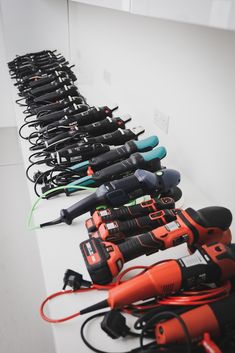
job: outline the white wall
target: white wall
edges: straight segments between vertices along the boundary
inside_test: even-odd
[[[12,90],[6,62],[11,60],[17,55],[21,55],[33,51],[37,51],[45,49],[57,49],[69,59],[68,26],[67,0],[0,0],[0,79],[0,102],[1,106],[0,127],[11,126],[15,126],[15,114],[13,110],[12,95]]]
[[[12,98],[11,95],[11,85],[10,78],[8,72],[5,47],[4,39],[3,26],[1,7],[0,5],[0,79],[0,93],[1,91],[0,98],[0,105],[1,109],[0,120],[0,127],[11,126],[15,126],[15,115]]]
[[[67,0],[0,0],[2,9],[6,42],[7,56],[8,60],[11,60],[16,54],[21,55],[31,51],[36,51],[46,49],[57,49],[63,53],[68,58],[68,38],[67,5]]]
[[[235,33],[231,32],[131,15],[127,13],[70,2],[71,59],[78,65],[80,88],[90,104],[106,104],[110,102],[118,102],[122,111],[132,114],[135,122],[144,124],[147,133],[156,133],[160,138],[161,144],[166,146],[168,152],[167,167],[177,167],[182,174],[182,178],[188,178],[199,194],[202,192],[208,204],[224,205],[230,208],[235,216],[235,172],[233,155],[235,148],[234,132],[235,128],[235,101],[234,97],[235,85]],[[170,116],[169,134],[165,134],[154,123],[154,115],[157,110]],[[193,207],[205,207],[204,199],[200,205],[192,200],[186,200]]]

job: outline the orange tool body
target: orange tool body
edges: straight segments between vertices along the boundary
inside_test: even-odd
[[[228,209],[221,207],[209,207],[196,211],[191,208],[179,212],[176,216],[176,220],[153,230],[147,233],[132,237],[120,244],[114,244],[110,242],[103,241],[99,238],[91,238],[81,243],[80,246],[87,268],[94,283],[101,284],[106,284],[111,282],[113,278],[117,276],[125,263],[144,254],[148,255],[158,251],[166,249],[186,242],[191,249],[197,245],[219,241],[226,244],[231,243],[231,231],[227,228],[231,225],[232,217],[231,213]]]

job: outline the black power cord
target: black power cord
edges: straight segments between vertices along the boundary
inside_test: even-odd
[[[170,311],[164,311],[166,312],[159,313],[153,316],[146,324],[142,329],[141,334],[135,333],[129,330],[127,334],[136,337],[140,337],[140,346],[133,349],[129,351],[121,352],[122,353],[146,352],[167,353],[200,353],[204,352],[203,348],[195,344],[193,345],[187,328],[180,316]],[[184,331],[187,340],[186,344],[163,345],[159,345],[154,341],[144,345],[143,343],[143,339],[150,336],[146,336],[146,333],[149,328],[159,320],[163,319],[167,319],[169,316],[174,317],[179,321]],[[84,332],[87,324],[91,321],[99,317],[110,315],[110,311],[105,311],[100,313],[95,314],[86,319],[83,323],[80,330],[81,337],[85,345],[94,352],[99,353],[115,353],[101,350],[93,346],[87,339]],[[120,336],[116,336],[115,339]],[[109,336],[113,336],[109,334]]]

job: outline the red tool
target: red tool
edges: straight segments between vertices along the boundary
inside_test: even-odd
[[[209,304],[197,307],[181,314],[180,317],[185,324],[192,340],[200,340],[203,338],[202,342],[204,346],[210,343],[209,337],[216,337],[221,336],[225,327],[229,324],[235,321],[235,311],[233,310],[235,303],[235,292],[227,297]],[[156,340],[158,344],[170,344],[185,341],[185,335],[181,323],[175,318],[173,318],[157,324],[155,330]],[[225,259],[221,261],[230,261]],[[203,334],[207,331],[207,335]]]
[[[215,241],[219,241],[226,244],[231,243],[231,231],[227,228],[231,225],[232,217],[231,212],[227,209],[223,207],[209,207],[196,211],[190,208],[178,213],[176,220],[146,233],[133,237],[118,245],[108,242],[104,242],[99,238],[91,238],[81,243],[80,246],[87,268],[93,282],[99,284],[106,284],[111,282],[113,278],[117,276],[125,263],[135,258],[145,254],[146,255],[178,245],[186,242],[190,247]]]
[[[175,220],[176,220],[176,210],[171,210],[165,209],[149,214],[145,216],[124,221],[117,220],[110,222],[106,223],[102,223],[99,227],[97,231],[88,234],[90,237],[94,237],[102,239],[104,241],[109,241],[113,243],[119,243],[125,239],[125,238],[143,233],[145,231],[149,231],[155,228],[159,227]]]
[[[207,283],[218,283],[229,279],[235,276],[235,244],[227,245],[220,243],[215,243],[208,245],[204,245],[196,250],[194,254],[175,260],[171,260],[159,263],[149,269],[143,273],[109,290],[107,299],[91,306],[80,311],[80,315],[84,314],[107,307],[114,309],[123,307],[141,300],[145,300],[154,297],[161,297],[181,291],[182,289],[186,290]],[[213,320],[213,315],[208,317],[212,325],[214,332],[218,332],[218,325]],[[196,327],[197,320],[194,319],[193,327]],[[220,312],[223,313],[222,307]],[[210,311],[207,311],[209,316]],[[206,329],[204,326],[204,333]]]
[[[155,199],[153,198],[147,201],[142,202],[136,205],[130,206],[125,206],[115,209],[109,208],[102,210],[98,210],[93,213],[91,218],[86,221],[86,225],[88,232],[92,232],[98,229],[101,224],[109,222],[115,220],[120,220],[125,221],[134,218],[141,217],[160,210],[167,209],[171,209],[175,208],[175,202],[172,198],[168,197],[162,197],[164,198]]]

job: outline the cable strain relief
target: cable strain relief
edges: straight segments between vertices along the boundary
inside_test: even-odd
[[[108,307],[108,301],[106,300],[104,300],[100,302],[86,308],[80,311],[80,315],[81,315],[92,312],[93,311],[94,311],[106,308]]]

